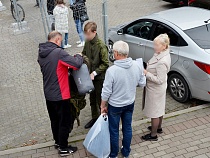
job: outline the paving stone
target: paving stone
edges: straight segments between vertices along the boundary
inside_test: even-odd
[[[187,158],[191,158],[194,157],[198,155],[197,153],[193,151],[194,152],[190,152],[183,155]]]
[[[209,158],[207,155],[203,154],[201,155],[196,156],[193,158]]]
[[[210,151],[209,150],[208,148],[201,148],[203,149],[196,150],[196,153],[200,155],[204,154]]]
[[[174,158],[176,156],[172,153],[168,153],[170,154],[166,154],[159,157],[163,158]]]
[[[10,153],[9,158],[14,158],[20,156],[24,155],[23,154],[22,152],[16,152],[18,153],[11,154]]]
[[[166,154],[166,152],[164,151],[159,151],[154,153],[153,152],[154,157],[158,157]]]

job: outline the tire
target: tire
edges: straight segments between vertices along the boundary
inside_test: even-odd
[[[24,21],[25,17],[25,12],[23,8],[20,4],[17,4],[17,10],[19,11],[20,21]],[[15,10],[13,5],[11,5],[11,12],[13,17],[17,22]]]
[[[109,58],[110,62],[114,62],[115,61],[113,52],[112,48],[113,50],[113,42],[111,41],[109,41],[108,50],[109,48]]]
[[[183,77],[181,75],[177,74],[172,74],[169,76],[168,83],[168,89],[170,93],[171,96],[177,101],[181,103],[185,103],[185,102],[189,101],[190,97],[190,91],[187,83]]]

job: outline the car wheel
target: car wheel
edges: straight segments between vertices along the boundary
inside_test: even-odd
[[[190,97],[190,91],[188,87],[188,85],[184,78],[181,75],[177,74],[173,74],[169,76],[168,83],[168,89],[172,97],[177,101],[183,103],[188,101]]]
[[[109,48],[109,59],[112,63],[113,62],[115,61],[114,57],[113,48],[113,42],[111,41],[109,41],[108,50]]]

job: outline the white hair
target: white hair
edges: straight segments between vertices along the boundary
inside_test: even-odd
[[[118,54],[120,54],[124,56],[127,56],[129,53],[129,46],[126,42],[122,41],[118,41],[116,42],[115,42],[113,46],[113,50],[118,52]]]
[[[166,46],[167,50],[169,48],[170,42],[169,36],[166,34],[161,34],[157,36],[154,40],[154,42],[158,41],[162,43],[161,44]]]

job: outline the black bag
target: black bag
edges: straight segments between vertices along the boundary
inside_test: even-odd
[[[81,22],[85,22],[85,21],[89,20],[89,16],[86,14],[88,13],[84,14],[84,15],[80,17]]]

